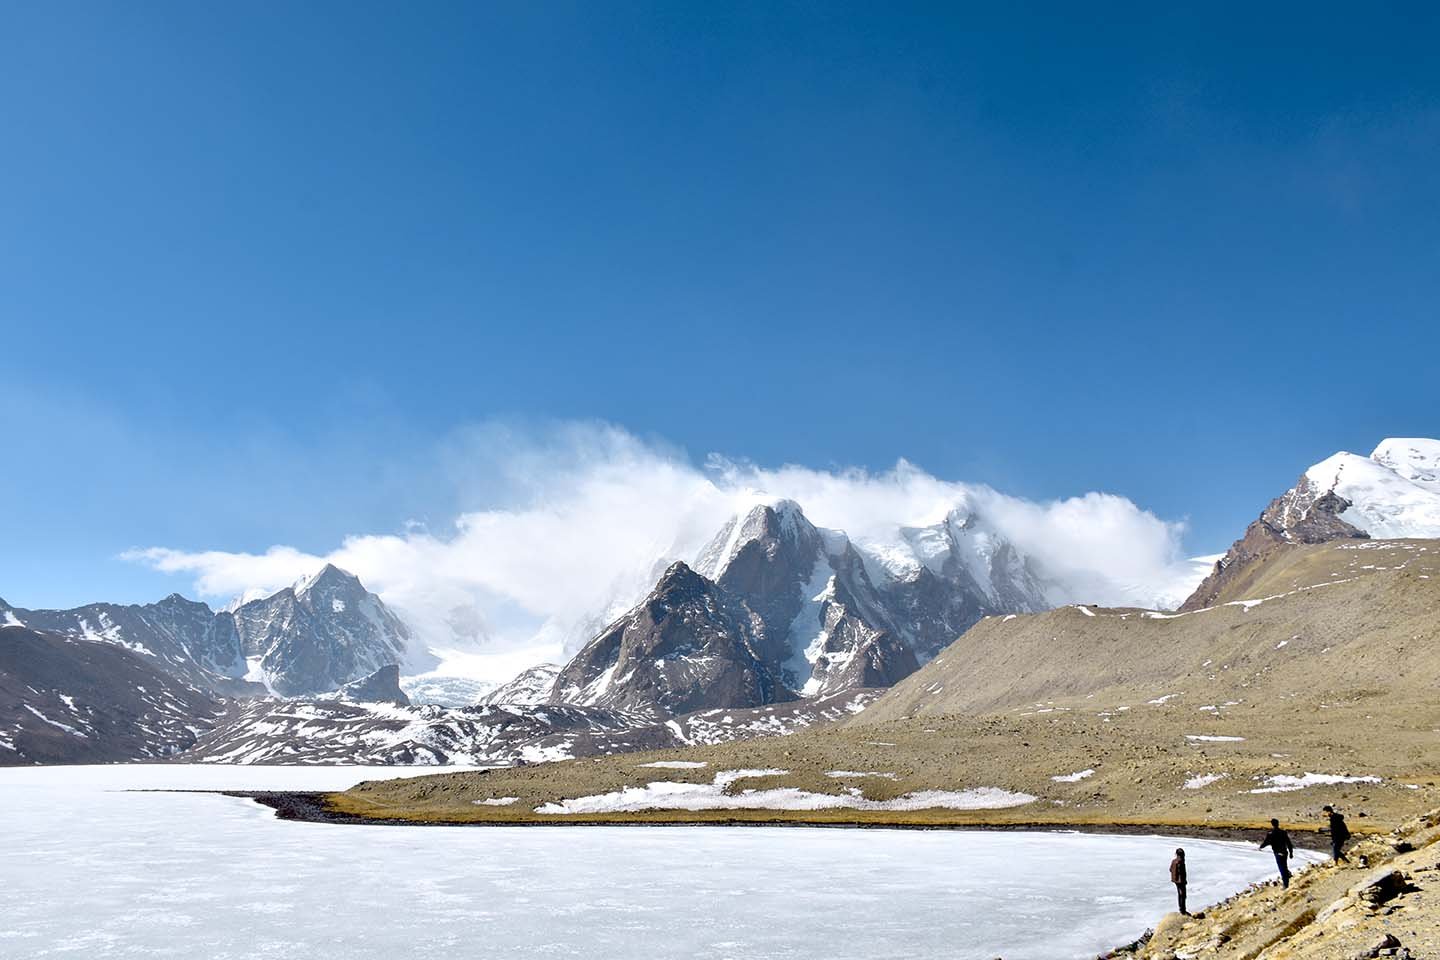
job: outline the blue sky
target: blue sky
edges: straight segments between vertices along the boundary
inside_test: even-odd
[[[129,547],[258,551],[279,543],[323,553],[348,534],[398,531],[412,518],[437,525],[513,496],[483,439],[600,420],[697,463],[712,451],[769,465],[887,469],[903,456],[933,473],[1040,500],[1105,489],[1188,527],[1187,550],[1218,551],[1305,466],[1340,448],[1366,452],[1383,436],[1435,436],[1440,280],[1440,71],[1433,53],[1440,15],[1429,6],[1113,9],[807,4],[167,4],[8,4],[0,20],[0,510],[0,597],[29,606],[153,598],[188,583],[118,558]]]

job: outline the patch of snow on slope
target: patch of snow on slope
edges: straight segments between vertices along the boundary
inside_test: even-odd
[[[804,601],[789,628],[790,655],[782,668],[791,673],[802,696],[813,696],[819,692],[820,680],[813,676],[814,667],[821,654],[826,637],[823,620],[824,605],[834,597],[835,571],[827,555],[822,553],[816,560],[808,582],[803,588]]]
[[[697,761],[669,760],[662,760],[637,765],[644,768],[681,769],[698,769],[708,766],[707,762]]]
[[[726,787],[741,779],[785,775],[786,770],[741,770],[720,771],[709,785],[660,781],[640,787],[625,787],[617,791],[543,804],[535,809],[537,813],[550,815],[585,814],[671,809],[698,811],[704,810],[753,809],[795,810],[841,809],[906,811],[933,808],[964,809],[992,809],[1024,805],[1036,801],[1034,796],[987,787],[961,791],[918,791],[887,801],[872,801],[853,793],[834,795],[787,787],[760,790],[748,789],[732,795],[726,793]]]
[[[48,717],[39,710],[28,704],[23,704],[24,708],[43,722],[75,736],[86,739],[88,739],[88,735],[82,731],[74,727],[52,719]]]
[[[1264,778],[1263,782],[1268,785],[1249,791],[1253,794],[1263,794],[1296,791],[1312,786],[1363,783],[1381,783],[1381,778],[1373,776],[1353,776],[1307,773],[1300,776],[1284,775],[1275,775]]]
[[[1211,735],[1186,735],[1185,740],[1195,742],[1244,742],[1246,738],[1235,736]]]
[[[899,780],[898,775],[890,772],[870,772],[839,770],[832,770],[825,773],[826,777],[837,779],[864,778],[882,778],[892,780]]]
[[[1066,783],[1073,783],[1081,781],[1094,775],[1096,771],[1093,769],[1088,769],[1065,775],[1052,776],[1050,779],[1055,782]]]
[[[1194,790],[1203,788],[1227,778],[1227,774],[1207,774],[1193,776],[1186,780],[1184,784],[1184,789]]]

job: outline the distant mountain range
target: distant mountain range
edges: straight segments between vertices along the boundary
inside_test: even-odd
[[[230,696],[282,695],[293,696],[330,692],[387,664],[403,663],[412,640],[407,626],[354,576],[328,564],[318,572],[270,596],[239,605],[235,610],[215,612],[207,605],[173,594],[154,604],[138,605],[92,604],[68,610],[30,610],[13,607],[0,599],[0,623],[17,624],[48,632],[111,643],[152,658],[167,671],[215,694]]]
[[[284,590],[219,611],[176,595],[145,605],[92,604],[69,610],[25,610],[0,602],[4,702],[0,702],[0,762],[134,759],[182,754],[206,760],[421,762],[502,762],[688,742],[697,717],[725,715],[734,734],[788,732],[873,699],[874,691],[900,682],[946,649],[963,649],[966,631],[986,617],[1040,612],[1055,607],[1063,591],[972,508],[960,505],[929,526],[903,527],[883,544],[814,525],[793,500],[760,500],[728,521],[691,561],[668,564],[647,597],[594,635],[567,664],[538,664],[497,689],[457,677],[401,685],[404,670],[424,670],[426,653],[401,619],[351,574],[329,565]],[[1440,537],[1440,440],[1385,440],[1367,459],[1342,452],[1312,467],[1256,519],[1182,607],[1196,610],[1230,593],[1284,545],[1344,538]],[[412,705],[410,699],[431,688],[470,702]],[[166,692],[155,702],[128,694],[136,686]]]

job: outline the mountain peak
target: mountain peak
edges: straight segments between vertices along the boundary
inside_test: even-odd
[[[743,548],[751,542],[768,538],[798,542],[818,537],[818,532],[805,515],[800,505],[793,500],[781,498],[756,500],[745,512],[737,512],[702,550],[696,560],[695,568],[701,575],[717,581]]]
[[[706,579],[683,561],[675,561],[664,572],[655,587],[653,593],[658,594],[677,588],[686,588],[707,583]]]
[[[297,596],[302,595],[318,587],[351,589],[355,588],[364,589],[359,580],[355,575],[333,564],[327,562],[320,570],[296,582],[293,589]]]

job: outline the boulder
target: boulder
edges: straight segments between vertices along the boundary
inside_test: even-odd
[[[1386,903],[1407,890],[1409,886],[1403,873],[1398,870],[1382,870],[1372,875],[1350,889],[1350,895],[1372,906],[1376,906]]]

